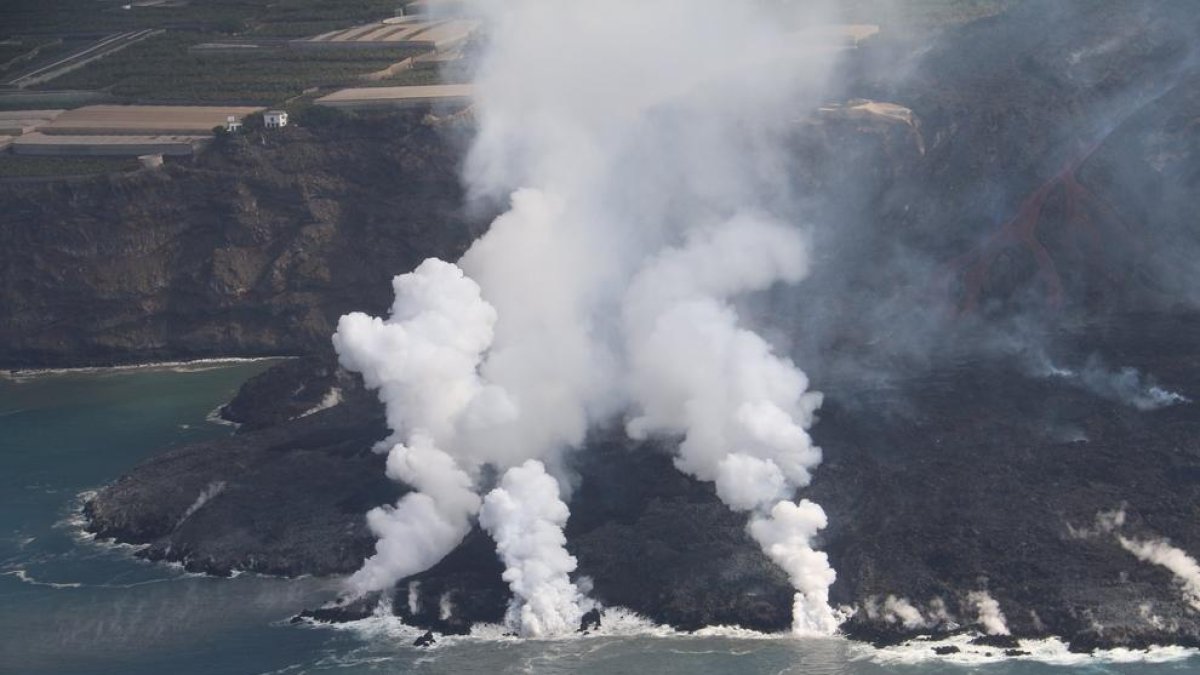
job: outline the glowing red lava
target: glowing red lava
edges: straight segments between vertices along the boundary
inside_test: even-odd
[[[1045,290],[1046,303],[1053,308],[1061,308],[1065,301],[1064,285],[1054,258],[1039,235],[1047,202],[1061,189],[1063,195],[1066,225],[1077,246],[1082,235],[1086,235],[1093,258],[1102,251],[1102,236],[1093,217],[1097,212],[1107,213],[1116,222],[1120,222],[1112,208],[1079,181],[1077,172],[1103,142],[1099,141],[1083,148],[1064,163],[1061,169],[1024,198],[1013,218],[1004,223],[977,247],[949,263],[949,279],[962,278],[963,287],[958,307],[959,313],[969,313],[978,309],[983,288],[990,276],[993,265],[1000,256],[1014,248],[1023,247],[1033,256],[1037,267],[1037,276]]]

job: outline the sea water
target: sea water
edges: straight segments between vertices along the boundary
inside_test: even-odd
[[[277,579],[246,575],[220,579],[188,574],[176,567],[137,560],[134,548],[95,542],[82,531],[79,508],[85,495],[113,480],[153,454],[178,445],[233,433],[209,415],[248,377],[268,366],[264,361],[40,374],[0,379],[0,673],[124,674],[259,673],[790,673],[839,674],[910,673],[1024,675],[1077,672],[1131,674],[1200,673],[1200,660],[1181,650],[1161,650],[1150,655],[1116,652],[1100,660],[1070,655],[1058,644],[1037,645],[1033,659],[1004,659],[986,652],[936,660],[927,644],[881,652],[843,640],[803,640],[718,629],[683,636],[617,610],[609,613],[600,635],[525,642],[506,636],[500,627],[480,626],[471,637],[446,638],[429,650],[410,646],[418,631],[392,618],[376,618],[337,627],[290,625],[290,617],[337,595],[338,579]]]

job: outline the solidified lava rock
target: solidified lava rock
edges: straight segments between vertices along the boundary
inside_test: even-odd
[[[1124,507],[1123,534],[1139,539],[1167,538],[1184,550],[1200,550],[1200,536],[1188,505],[1200,502],[1200,421],[1200,405],[1183,404],[1145,412],[1110,401],[1066,380],[1023,374],[1010,362],[975,361],[935,371],[882,391],[833,388],[814,432],[827,457],[805,495],[823,505],[831,521],[818,544],[839,571],[832,602],[856,606],[866,598],[891,594],[907,598],[927,616],[936,597],[959,624],[973,624],[976,610],[966,596],[984,584],[1005,614],[1014,637],[1065,636],[1073,649],[1196,642],[1200,627],[1169,571],[1133,558],[1110,531],[1091,533],[1098,512]],[[222,574],[238,568],[285,575],[350,573],[374,548],[362,514],[399,496],[401,489],[383,476],[383,459],[369,448],[387,433],[375,398],[362,391],[334,408],[272,427],[173,450],[150,460],[96,496],[86,507],[92,532],[130,543],[149,543],[146,556],[181,561],[190,569]],[[776,632],[790,623],[792,589],[784,576],[745,534],[745,517],[722,506],[710,487],[675,470],[667,443],[630,443],[618,429],[596,431],[572,464],[579,477],[567,531],[569,548],[579,561],[578,575],[591,577],[594,597],[607,606],[621,605],[682,630],[727,623]],[[389,605],[412,624],[447,634],[465,633],[474,622],[502,622],[510,595],[490,537],[476,529],[457,550],[433,568],[399,584]],[[1200,395],[1199,317],[1142,323],[1163,329],[1163,340],[1141,332],[1135,345],[1125,331],[1089,330],[1086,344],[1140,361],[1172,368],[1171,386],[1191,398]],[[845,627],[849,636],[885,645],[924,631],[869,619],[861,610]],[[310,611],[312,620],[353,620],[374,611],[374,601]],[[1081,432],[1064,441],[1063,428]]]
[[[317,609],[305,610],[291,619],[291,623],[310,621],[321,623],[341,623],[364,619],[373,615],[380,598],[379,593],[370,593],[361,597],[334,603]]]
[[[291,576],[306,574],[328,575],[353,572],[375,546],[363,516],[370,508],[394,501],[404,490],[384,476],[384,457],[371,451],[372,444],[388,434],[376,402],[368,396],[279,426],[177,448],[157,455],[97,494],[84,506],[88,529],[100,538],[147,545],[138,555],[153,560],[177,561],[190,571],[226,576],[237,570]]]
[[[322,356],[308,356],[284,361],[244,383],[233,399],[219,409],[222,418],[240,425],[239,432],[247,432],[283,423],[317,409],[332,395],[335,399],[348,395],[347,389],[357,388],[359,380],[351,378],[339,370],[332,354]]]
[[[583,614],[578,632],[583,633],[599,629],[601,625],[602,615],[599,609],[594,608]]]
[[[985,635],[973,639],[970,643],[974,645],[1001,648],[1012,650],[1017,648],[1021,645],[1016,638],[1009,635]]]
[[[959,647],[951,645],[939,646],[933,648],[933,652],[937,655],[947,655],[959,653],[961,651]]]
[[[1138,539],[1166,538],[1184,550],[1200,550],[1200,537],[1189,507],[1200,500],[1200,410],[1194,403],[1144,412],[1115,402],[1066,379],[1024,374],[1006,360],[978,360],[918,376],[885,390],[832,388],[814,433],[827,458],[804,495],[822,504],[831,521],[818,543],[838,570],[832,601],[861,608],[846,626],[847,635],[884,645],[926,631],[868,617],[860,602],[894,593],[932,618],[935,598],[959,625],[974,624],[977,611],[967,595],[984,587],[999,603],[1015,638],[1064,635],[1074,649],[1196,642],[1200,625],[1169,571],[1131,556],[1112,533],[1095,529],[1096,513],[1124,507],[1123,535]],[[366,392],[331,409],[269,428],[169,451],[149,461],[97,495],[86,507],[93,532],[131,543],[149,543],[148,556],[181,561],[191,569],[219,573],[241,568],[280,574],[349,573],[374,549],[362,519],[366,510],[397,499],[402,490],[384,477],[383,458],[369,449],[385,433],[379,404]],[[724,623],[777,632],[789,626],[793,591],[785,576],[745,534],[745,518],[722,505],[710,486],[679,473],[672,464],[669,442],[632,443],[617,428],[597,430],[571,465],[579,477],[567,530],[568,546],[602,605],[627,607],[658,622],[685,629]],[[440,564],[399,584],[388,604],[410,624],[447,634],[466,633],[474,622],[502,622],[510,597],[491,538],[477,529]],[[1144,334],[1136,346],[1120,331],[1088,331],[1088,346],[1136,358],[1140,348],[1155,365],[1172,367],[1171,387],[1190,398],[1200,396],[1200,315],[1145,325],[1169,328],[1161,341]],[[353,620],[375,610],[373,601],[309,612],[313,620]],[[1015,642],[986,640],[987,644],[1012,650]],[[1064,440],[1062,429],[1080,431]]]

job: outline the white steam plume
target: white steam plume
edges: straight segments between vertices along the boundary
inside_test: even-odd
[[[335,342],[345,367],[361,372],[387,405],[389,423],[406,454],[421,442],[446,455],[444,480],[421,475],[426,484],[392,510],[376,511],[371,526],[386,539],[358,577],[376,588],[425,566],[465,531],[478,507],[471,480],[485,463],[506,471],[500,488],[489,497],[484,524],[497,540],[515,596],[512,612],[527,635],[561,631],[583,600],[572,587],[562,528],[568,514],[559,492],[562,451],[580,445],[590,425],[633,407],[630,433],[683,435],[678,467],[716,485],[719,494],[732,508],[753,512],[750,530],[797,585],[796,627],[803,632],[831,634],[838,622],[826,599],[834,570],[812,544],[826,517],[815,503],[789,501],[821,459],[805,432],[820,401],[799,369],[744,323],[734,303],[744,294],[802,280],[808,270],[807,240],[791,222],[800,196],[791,193],[785,137],[796,120],[820,101],[820,86],[834,55],[829,49],[807,49],[788,26],[756,4],[708,0],[609,0],[603,3],[562,0],[478,0],[488,33],[475,82],[476,133],[466,165],[466,181],[474,198],[510,198],[511,207],[459,261],[477,288],[445,262],[396,287],[398,308],[413,294],[433,305],[420,322],[412,311],[395,311],[387,322],[356,315],[344,319]],[[428,544],[418,558],[396,543],[419,535]],[[440,283],[453,286],[456,302],[438,303]],[[418,505],[431,515],[433,525],[412,518]]]
[[[514,593],[506,623],[525,637],[540,637],[567,633],[579,626],[584,598],[568,576],[576,569],[576,559],[566,552],[563,528],[569,516],[568,506],[560,500],[558,483],[548,475],[540,461],[531,460],[508,470],[497,487],[486,496],[479,516],[480,524],[495,538],[498,552],[506,567],[503,577]]]
[[[410,273],[397,276],[393,282],[395,299],[387,320],[356,313],[341,317],[333,342],[343,368],[362,374],[367,388],[376,389],[386,406],[388,425],[394,431],[393,442],[403,433],[419,431],[443,445],[457,436],[456,423],[485,387],[476,372],[484,351],[492,344],[496,310],[481,298],[479,286],[454,265],[430,258]]]
[[[968,594],[968,601],[976,607],[978,614],[978,621],[987,635],[1002,636],[1010,635],[1006,620],[998,602],[986,591],[974,591]]]
[[[828,591],[836,576],[825,554],[814,551],[811,540],[827,523],[821,507],[804,499],[798,506],[787,500],[811,480],[811,471],[822,459],[806,431],[822,395],[807,391],[808,379],[789,360],[777,356],[760,336],[739,326],[738,316],[726,298],[736,294],[765,288],[776,282],[797,282],[807,273],[807,247],[798,230],[763,218],[740,215],[712,230],[694,233],[684,247],[666,251],[653,260],[634,278],[625,303],[625,329],[631,366],[632,397],[643,413],[628,423],[629,434],[636,438],[655,433],[684,434],[676,466],[701,479],[715,482],[718,496],[734,510],[757,511],[748,529],[769,556],[787,572],[797,590],[793,619],[793,631],[806,635],[834,634],[842,618],[829,606]]]
[[[332,341],[344,368],[362,373],[366,387],[379,390],[393,434],[387,464],[388,477],[405,482],[415,489],[394,505],[377,508],[368,513],[368,525],[378,538],[376,552],[350,580],[351,589],[359,593],[388,589],[401,579],[429,568],[457,546],[470,529],[471,519],[481,504],[471,477],[444,448],[454,446],[458,421],[485,389],[475,371],[482,353],[491,342],[496,313],[480,296],[478,286],[453,265],[430,258],[412,272],[394,279],[395,301],[387,321],[357,313],[342,317]]]
[[[907,629],[912,630],[929,626],[929,624],[918,608],[904,598],[898,598],[893,595],[888,595],[884,602],[882,616],[890,623],[900,622]]]
[[[1200,611],[1200,563],[1181,549],[1160,538],[1138,539],[1126,536],[1120,532],[1127,520],[1125,505],[1111,511],[1101,511],[1096,514],[1094,528],[1076,528],[1068,524],[1068,533],[1073,537],[1079,539],[1087,539],[1106,534],[1113,534],[1120,546],[1144,562],[1159,565],[1170,571],[1180,585],[1185,599],[1194,608]]]
[[[768,514],[753,516],[749,524],[749,531],[771,559],[787,572],[796,592],[793,603],[793,630],[797,635],[813,637],[828,636],[834,634],[844,617],[829,605],[829,588],[836,579],[836,575],[825,553],[813,550],[811,543],[817,532],[827,525],[825,513],[817,504],[802,499],[799,504],[783,501],[777,502]]]
[[[1118,535],[1118,540],[1122,547],[1143,561],[1162,566],[1171,572],[1181,585],[1185,599],[1194,608],[1200,611],[1200,564],[1184,551],[1163,540],[1137,540]]]

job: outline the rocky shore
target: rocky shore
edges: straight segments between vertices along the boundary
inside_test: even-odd
[[[936,370],[887,389],[832,388],[814,433],[828,456],[805,495],[823,505],[831,520],[822,543],[838,572],[832,601],[856,612],[843,629],[849,636],[885,645],[914,635],[981,629],[978,593],[997,601],[1011,638],[1060,636],[1077,649],[1158,644],[1200,644],[1200,616],[1186,586],[1162,565],[1138,558],[1121,541],[1168,541],[1183,551],[1200,551],[1200,531],[1192,514],[1200,494],[1200,406],[1190,401],[1144,411],[1070,378],[1031,371],[1010,360],[978,360]],[[327,410],[160,455],[98,494],[86,509],[93,532],[125,542],[149,544],[142,556],[183,562],[189,569],[224,575],[237,568],[275,574],[346,574],[373,550],[361,516],[368,508],[395,500],[400,490],[383,477],[382,458],[370,449],[385,434],[380,407],[371,396],[350,385],[341,403]],[[572,461],[579,478],[567,532],[569,546],[596,599],[682,630],[729,624],[769,632],[788,629],[792,591],[785,577],[744,533],[744,519],[721,504],[711,488],[673,469],[669,445],[632,443],[616,428],[597,432]],[[399,585],[387,605],[412,624],[440,632],[464,632],[472,623],[500,621],[509,598],[491,539],[477,529],[451,557]],[[1164,374],[1160,386],[1189,399],[1200,396],[1199,316],[1142,322],[1154,331],[1131,346],[1117,334],[1102,336],[1104,353],[1122,353]],[[317,620],[348,620],[374,611],[379,597],[311,613]],[[298,368],[289,362],[250,382],[242,392],[264,389],[271,380],[292,382]],[[1103,518],[1120,511],[1122,524],[1105,530]],[[917,612],[911,616],[895,610],[899,599]],[[317,379],[328,372],[312,361]]]

